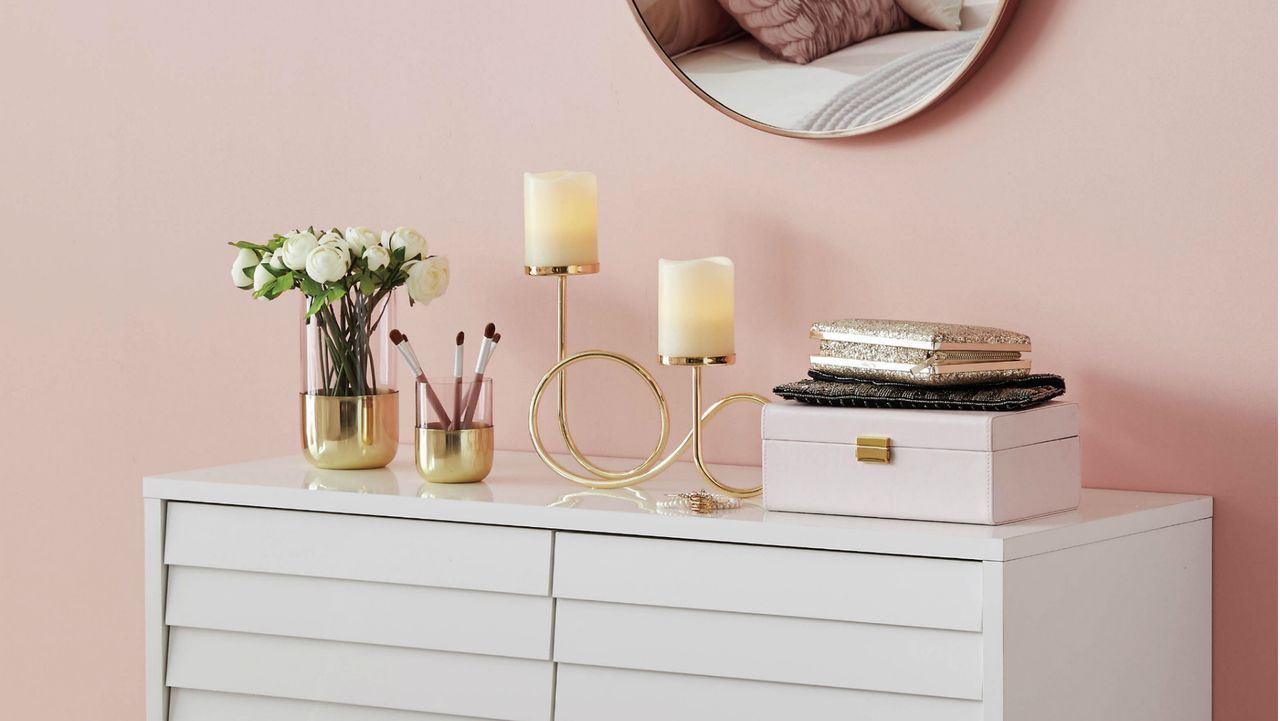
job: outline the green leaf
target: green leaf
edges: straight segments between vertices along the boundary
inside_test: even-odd
[[[367,297],[372,295],[378,287],[376,281],[371,277],[367,275],[361,279],[359,285],[361,294]]]
[[[325,297],[317,297],[312,300],[305,317],[309,318],[319,311],[325,304]]]
[[[338,301],[346,294],[346,290],[339,286],[337,287],[332,287],[326,292],[324,297],[331,302]]]
[[[300,287],[305,294],[312,297],[322,296],[324,292],[322,285],[315,281],[306,274],[298,276]]]
[[[294,277],[292,272],[289,272],[284,275],[279,276],[269,287],[273,288],[277,295],[278,295],[292,288],[293,287]]]
[[[252,250],[260,252],[267,252],[267,246],[257,244],[246,241],[238,241],[236,242],[229,242],[228,245],[239,248]]]

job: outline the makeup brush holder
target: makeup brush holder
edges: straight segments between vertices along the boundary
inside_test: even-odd
[[[482,481],[492,469],[494,448],[492,401],[492,379],[486,377],[478,384],[471,380],[458,381],[454,378],[430,379],[430,386],[449,418],[442,417],[431,400],[427,383],[418,381],[416,392],[415,460],[420,475],[429,483],[471,483]],[[472,408],[468,418],[468,407]]]

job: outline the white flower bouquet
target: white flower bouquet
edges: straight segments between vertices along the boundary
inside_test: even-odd
[[[315,368],[308,355],[307,393],[337,396],[360,396],[379,392],[390,385],[390,373],[385,346],[392,319],[385,318],[395,289],[405,285],[411,303],[426,304],[446,292],[449,282],[448,257],[429,255],[425,238],[418,231],[405,227],[379,235],[367,228],[354,227],[343,232],[335,228],[317,235],[315,228],[274,235],[265,245],[242,241],[228,244],[239,249],[230,271],[235,286],[252,292],[253,297],[272,301],[296,288],[307,298],[305,320],[316,339]]]

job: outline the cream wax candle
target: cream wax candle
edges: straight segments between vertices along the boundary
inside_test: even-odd
[[[597,238],[597,183],[594,174],[586,172],[554,171],[541,173],[525,173],[524,178],[525,266],[538,268],[591,265],[598,263]]]
[[[659,356],[671,358],[703,358],[733,356],[734,352],[734,268],[732,261],[724,256],[690,260],[659,260]]]

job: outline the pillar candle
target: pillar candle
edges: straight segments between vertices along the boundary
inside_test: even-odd
[[[732,355],[734,350],[734,269],[732,261],[724,256],[690,260],[659,260],[659,355],[675,357],[715,357]]]
[[[598,263],[597,240],[597,184],[594,174],[586,172],[554,171],[541,173],[525,173],[524,179],[525,247],[525,265],[535,267],[582,265]]]

